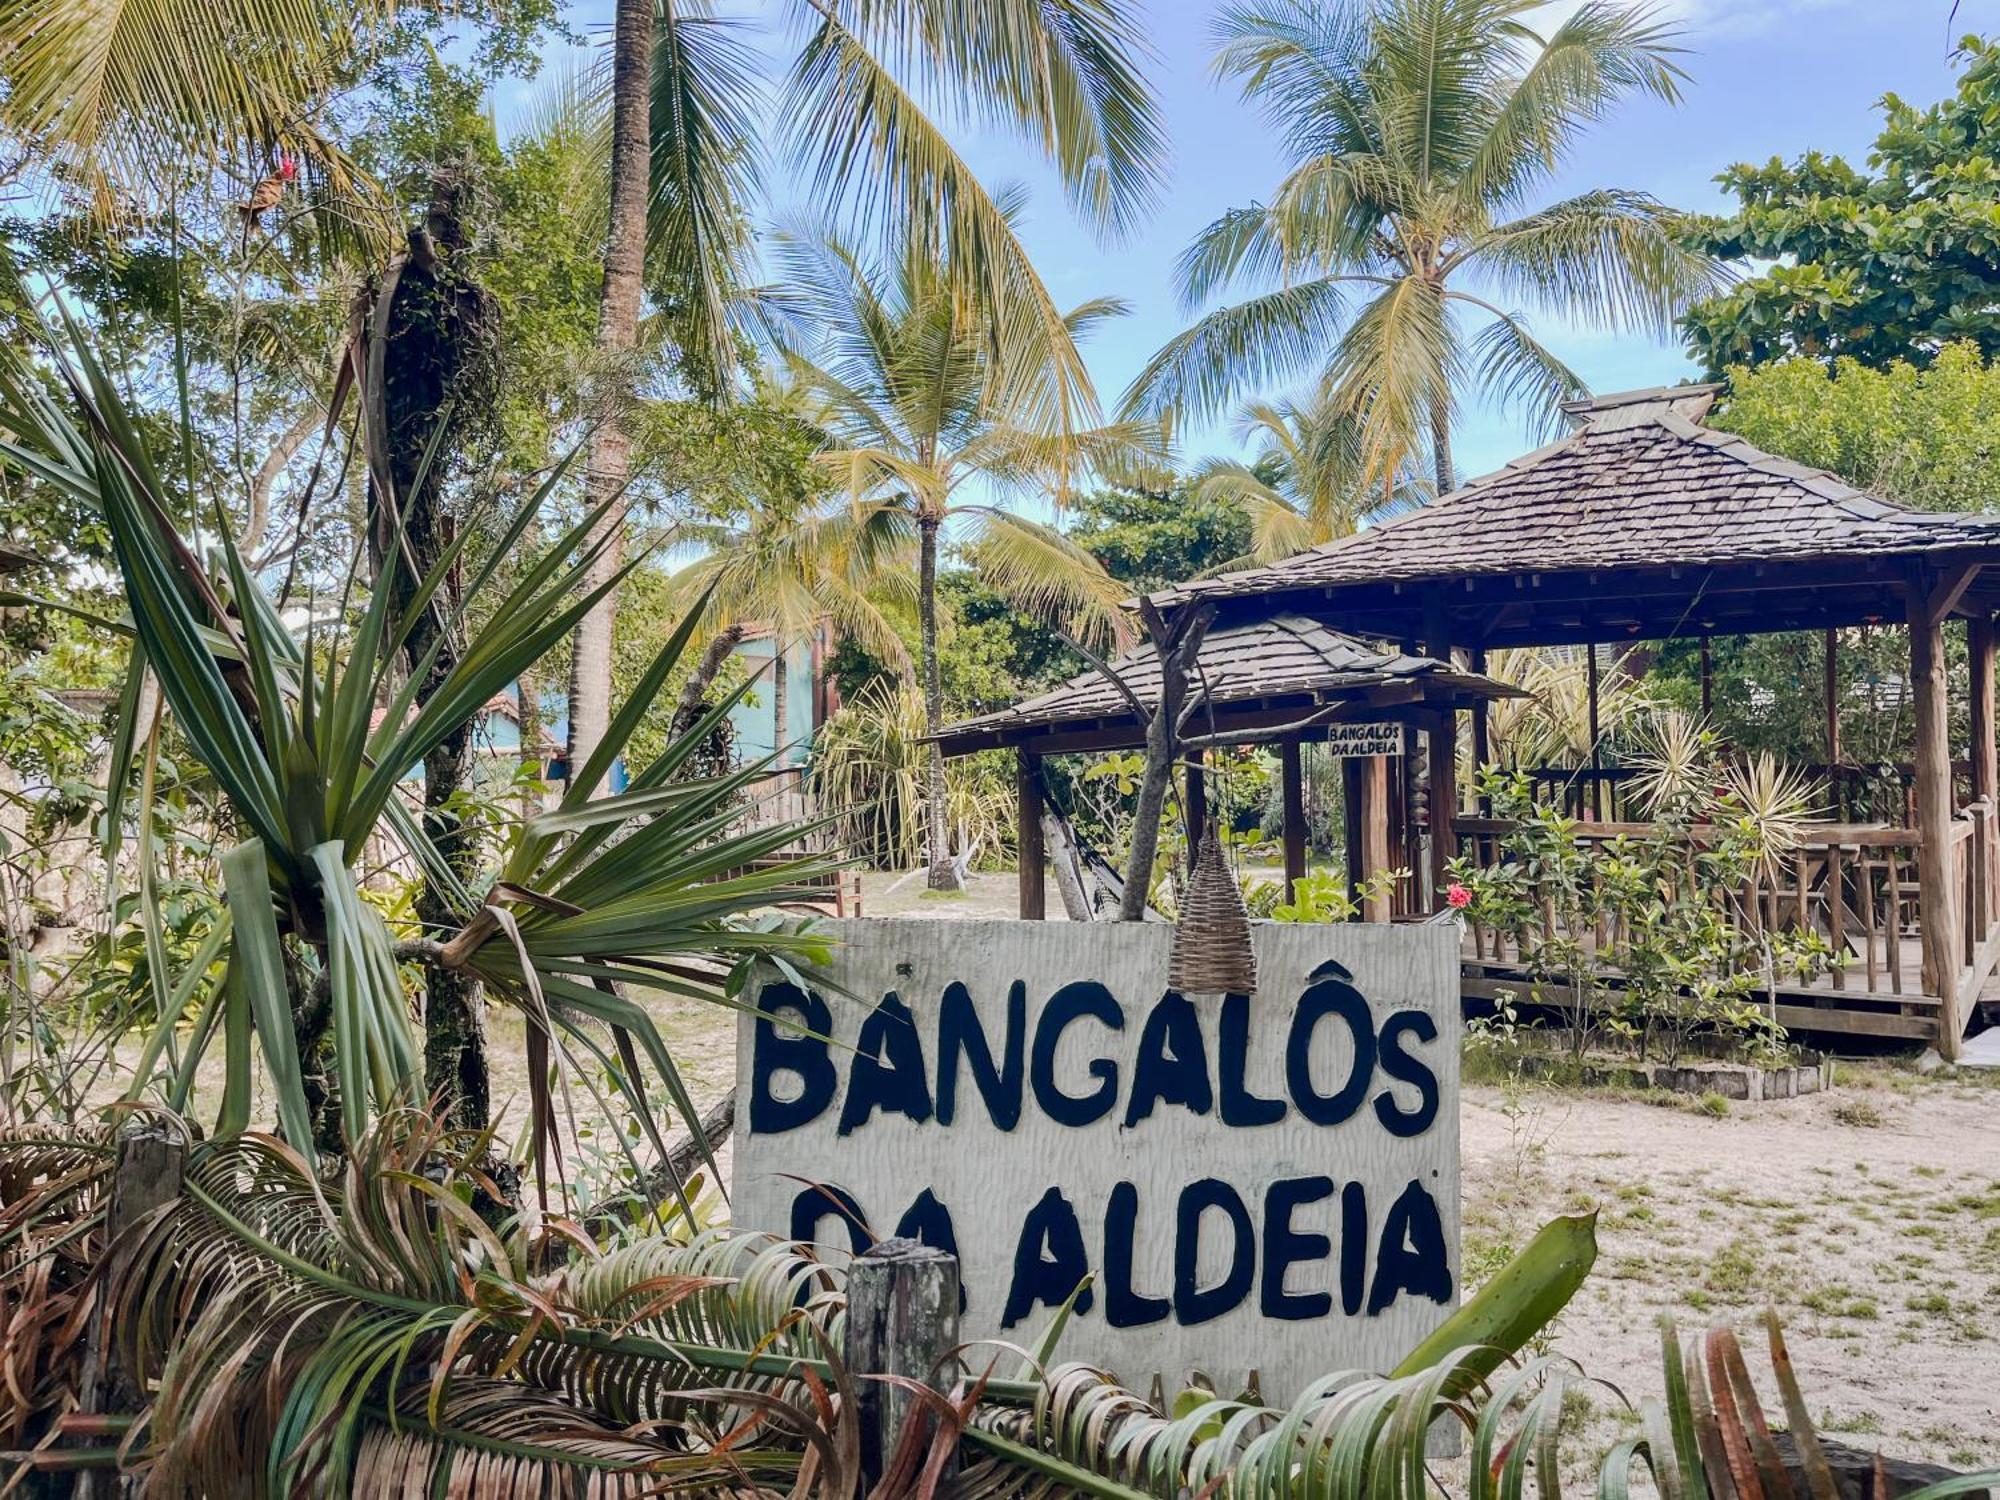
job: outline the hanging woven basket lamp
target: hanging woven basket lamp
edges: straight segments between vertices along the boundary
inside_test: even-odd
[[[1213,823],[1204,826],[1170,950],[1169,985],[1181,994],[1250,994],[1255,992],[1257,973],[1248,910],[1237,882],[1224,857]]]

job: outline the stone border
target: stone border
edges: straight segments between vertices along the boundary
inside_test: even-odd
[[[1833,1059],[1812,1054],[1796,1065],[1768,1068],[1757,1065],[1705,1060],[1687,1066],[1585,1058],[1580,1062],[1528,1052],[1515,1059],[1523,1077],[1554,1077],[1586,1087],[1610,1087],[1657,1090],[1700,1097],[1712,1093],[1734,1102],[1752,1103],[1793,1098],[1829,1090],[1833,1084]]]

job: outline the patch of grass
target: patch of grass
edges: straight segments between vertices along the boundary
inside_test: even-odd
[[[1929,1316],[1946,1317],[1950,1316],[1954,1309],[1954,1302],[1947,1294],[1940,1292],[1933,1292],[1924,1295],[1910,1297],[1905,1304],[1909,1310]]]
[[[1462,1274],[1467,1292],[1476,1290],[1508,1263],[1515,1255],[1515,1245],[1502,1237],[1476,1234],[1468,1236],[1462,1252]]]
[[[1814,1289],[1801,1300],[1804,1307],[1823,1316],[1854,1320],[1873,1320],[1879,1316],[1878,1306],[1873,1298],[1856,1294],[1849,1287],[1836,1283]]]
[[[1870,1100],[1857,1097],[1842,1100],[1834,1106],[1831,1112],[1834,1120],[1841,1125],[1857,1128],[1878,1128],[1884,1123],[1884,1117]]]
[[[1698,1113],[1713,1118],[1724,1118],[1730,1113],[1730,1101],[1719,1093],[1711,1091],[1703,1094],[1696,1103],[1695,1108]]]
[[[919,893],[918,899],[924,901],[963,901],[969,899],[969,893],[963,890],[945,890],[927,889]]]
[[[1830,1412],[1822,1417],[1820,1425],[1822,1431],[1832,1434],[1855,1435],[1881,1434],[1884,1430],[1880,1419],[1874,1412],[1865,1410],[1850,1414],[1836,1416]]]
[[[1724,1301],[1737,1302],[1748,1300],[1758,1284],[1762,1268],[1753,1245],[1739,1237],[1723,1246],[1708,1262],[1704,1283],[1706,1290]]]

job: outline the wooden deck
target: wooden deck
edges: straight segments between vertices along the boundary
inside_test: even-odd
[[[1806,986],[1778,985],[1777,1019],[1790,1031],[1934,1042],[1938,1039],[1940,999],[1934,995],[1835,987],[1830,976],[1822,976]],[[1527,970],[1519,962],[1476,956],[1469,934],[1462,945],[1462,993],[1467,1000],[1493,1001],[1503,995],[1525,996],[1529,985]],[[1905,938],[1905,957],[1913,973],[1921,961],[1919,939]],[[1616,970],[1606,969],[1603,976],[1614,985],[1617,981]],[[1767,1004],[1769,996],[1760,989],[1756,997]]]
[[[1734,897],[1732,916],[1745,931],[1810,929],[1818,932],[1845,962],[1808,982],[1777,985],[1776,1018],[1790,1030],[1941,1043],[1945,1002],[1922,936],[1926,913],[1948,906],[1956,961],[1954,1026],[1961,1036],[2000,959],[2000,839],[1994,809],[1983,800],[1959,811],[1949,828],[1946,903],[1924,889],[1920,879],[1921,840],[1915,830],[1886,825],[1814,824],[1780,870],[1749,884]],[[1463,994],[1483,1001],[1525,990],[1528,972],[1521,939],[1474,925],[1463,938]],[[1505,825],[1468,817],[1460,833],[1488,863],[1499,855],[1494,843]],[[1586,953],[1614,950],[1619,936],[1600,919],[1596,929],[1578,935]],[[1643,836],[1643,825],[1587,824],[1589,839]],[[1544,915],[1545,931],[1524,938],[1530,956],[1538,940],[1556,935]],[[1600,972],[1615,985],[1617,971],[1607,963]],[[1760,988],[1757,998],[1768,1004],[1772,997]]]

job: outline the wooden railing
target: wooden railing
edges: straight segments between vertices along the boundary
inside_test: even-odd
[[[1910,799],[1914,776],[1913,767],[1894,763],[1799,764],[1797,768],[1810,784],[1823,790],[1821,811],[1840,823],[1884,822],[1893,826],[1909,826],[1913,820]],[[1614,766],[1569,768],[1544,766],[1528,769],[1538,802],[1558,808],[1574,818],[1611,822],[1634,821],[1645,816],[1634,789],[1645,773],[1631,766]],[[1958,766],[1958,781],[1969,786],[1969,767]]]
[[[1925,971],[1920,936],[1919,836],[1913,829],[1877,824],[1813,824],[1775,869],[1754,872],[1730,898],[1732,916],[1748,934],[1791,928],[1817,930],[1845,960],[1809,987],[1916,1000],[1939,993],[1933,976]],[[1995,860],[2000,857],[1994,810],[1981,802],[1960,815],[1951,834],[1956,888],[1973,920],[1963,922],[1967,964],[1999,917]],[[1626,936],[1600,915],[1589,933],[1565,931],[1553,901],[1543,901],[1539,924],[1522,937],[1471,924],[1467,933],[1473,958],[1499,963],[1523,963],[1533,957],[1537,944],[1579,939],[1593,952],[1613,950]],[[1501,861],[1500,840],[1512,827],[1503,820],[1466,816],[1457,823],[1463,851],[1487,866]],[[1647,824],[1602,822],[1582,825],[1577,836],[1586,844],[1651,834]]]

